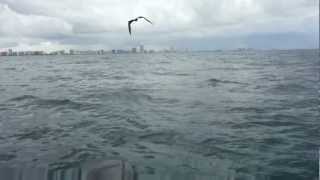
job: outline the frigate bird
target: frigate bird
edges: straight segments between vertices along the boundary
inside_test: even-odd
[[[151,24],[153,24],[151,21],[146,18],[142,16],[140,16],[136,18],[129,21],[128,22],[128,28],[130,36],[131,34],[131,25],[133,22],[137,22],[139,18],[140,19],[143,19],[150,23]]]

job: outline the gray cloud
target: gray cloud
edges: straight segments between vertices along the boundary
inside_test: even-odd
[[[99,48],[128,47],[143,43],[151,47],[160,47],[172,45],[193,48],[223,48],[239,46],[267,48],[277,47],[282,48],[293,48],[292,44],[280,43],[284,40],[298,44],[302,48],[315,48],[318,40],[318,3],[314,0],[226,0],[222,1],[214,0],[159,0],[155,1],[143,0],[66,0],[62,1],[50,0],[0,0],[0,42],[1,48],[15,47],[20,48],[42,48],[46,49],[69,48]],[[155,23],[154,27],[143,23],[134,24],[134,37],[130,37],[127,32],[127,20],[138,15],[144,15],[151,18]],[[282,40],[281,42],[276,40],[263,44],[263,40],[268,40],[271,36]],[[305,46],[300,44],[309,41]],[[310,38],[315,40],[310,42]]]

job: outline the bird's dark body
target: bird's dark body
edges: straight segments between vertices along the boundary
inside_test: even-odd
[[[129,21],[128,22],[128,28],[130,36],[131,34],[131,25],[133,22],[137,22],[139,18],[140,19],[143,18],[144,19],[151,24],[153,24],[151,21],[146,18],[142,16],[140,16],[136,18]]]

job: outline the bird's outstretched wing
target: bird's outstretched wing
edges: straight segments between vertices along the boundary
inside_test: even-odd
[[[141,18],[144,19],[151,24],[153,24],[151,21],[146,18],[142,16],[140,16],[135,19],[131,19],[133,20],[128,21],[128,27],[129,33],[131,36],[131,32],[132,30],[131,25],[133,22],[137,22],[139,18],[140,20]]]
[[[128,21],[128,27],[129,33],[131,36],[131,25],[132,21]]]
[[[151,24],[153,24],[151,21],[146,18],[142,16],[137,17],[140,19],[141,18],[145,19],[145,20]]]
[[[128,27],[129,33],[131,36],[131,25],[132,23],[137,21],[137,19],[133,19],[129,21],[128,22]]]

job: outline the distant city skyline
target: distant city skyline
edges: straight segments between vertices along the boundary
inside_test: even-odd
[[[29,51],[31,50],[15,50],[10,48],[6,50],[0,50],[0,56],[18,56],[39,55],[102,55],[110,53],[115,54],[134,53],[132,54],[139,53],[145,53],[166,52],[176,52],[176,50],[172,47],[165,49],[159,50],[157,51],[153,49],[146,49],[144,45],[139,45],[138,47],[134,47],[130,49],[114,49],[108,50],[104,49],[92,50],[83,50],[71,49],[67,50],[63,49],[55,51],[51,51],[37,50]],[[186,49],[182,51],[189,51]]]
[[[176,0],[172,1],[166,0],[151,1],[145,0],[138,0],[134,1],[128,0],[84,0],[80,2],[76,0],[59,1],[53,0],[40,1],[28,0],[0,0],[0,52],[9,49],[34,51],[40,49],[46,51],[56,51],[62,49],[118,49],[123,48],[128,49],[143,44],[147,47],[157,50],[173,46],[179,49],[209,50],[222,49],[250,48],[265,49],[300,49],[317,48],[319,43],[319,0],[227,0],[223,1],[213,0]],[[154,21],[154,27],[139,22],[135,24],[133,36],[128,35],[127,20],[143,14]]]

